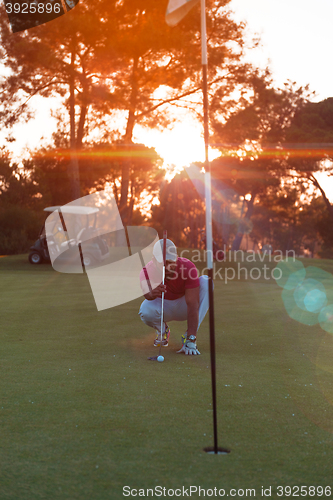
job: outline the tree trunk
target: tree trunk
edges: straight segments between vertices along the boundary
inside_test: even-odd
[[[242,220],[241,218],[239,226],[239,230],[236,235],[233,241],[231,251],[235,251],[239,250],[244,234],[244,224],[242,224]],[[244,218],[250,220],[251,217],[253,213],[255,194],[253,194],[252,196],[251,194],[251,198],[252,199],[247,202],[247,210]],[[242,211],[243,213],[243,209],[242,207]],[[245,203],[245,198],[244,201]]]
[[[70,155],[69,174],[72,194],[73,200],[80,198],[80,188],[79,169],[77,156],[76,151],[76,145],[75,122],[75,58],[76,54],[75,43],[75,34],[72,40],[71,62],[70,69]]]
[[[86,104],[82,104],[81,107],[80,116],[77,133],[76,143],[76,147],[77,149],[81,149],[84,135],[84,127],[88,110],[89,106]]]
[[[313,174],[310,174],[308,177],[312,182],[320,191],[323,197],[325,204],[327,208],[332,221],[333,224],[333,207],[330,202],[326,195],[325,191],[323,189],[320,185],[318,181],[314,176]]]
[[[130,197],[128,203],[128,210],[127,225],[130,226],[132,225],[133,214],[133,210],[135,199],[135,187],[133,181],[131,181],[130,186]]]
[[[239,250],[243,237],[243,233],[238,231],[233,241],[231,249],[232,251],[236,251]]]
[[[129,158],[125,158],[122,163],[122,173],[120,197],[119,210],[122,221],[124,225],[128,225],[129,220],[132,218],[132,214],[129,209],[134,210],[128,204],[128,197],[131,165],[131,161]],[[136,119],[135,115],[137,98],[138,88],[137,77],[138,59],[136,56],[133,61],[132,76],[132,86],[129,111],[124,139],[124,143],[126,150],[132,143],[133,131]]]

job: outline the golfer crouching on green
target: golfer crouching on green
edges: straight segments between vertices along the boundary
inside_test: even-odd
[[[167,346],[170,334],[170,329],[167,323],[171,321],[187,321],[187,331],[182,337],[183,347],[177,352],[189,355],[197,355],[201,353],[197,350],[196,339],[197,331],[209,308],[208,285],[208,277],[204,275],[199,277],[196,267],[190,260],[178,256],[175,244],[170,240],[166,239],[165,285],[162,284],[163,268],[163,240],[161,238],[153,247],[153,257],[142,270],[140,274],[140,283],[145,299],[141,305],[139,313],[142,321],[147,325],[155,329],[156,335],[154,346]],[[164,316],[161,330],[162,291],[164,291]]]

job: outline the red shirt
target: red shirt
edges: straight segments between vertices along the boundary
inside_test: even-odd
[[[198,272],[195,265],[189,260],[185,258],[179,257],[177,259],[177,267],[170,278],[165,279],[166,290],[165,297],[166,300],[174,300],[185,295],[185,290],[187,289],[199,287],[199,279]],[[162,282],[162,270],[156,267],[153,261],[151,259],[145,267],[147,271],[152,288],[154,288]],[[143,268],[140,274],[140,279],[141,287],[144,293],[150,291],[143,284],[147,279]]]

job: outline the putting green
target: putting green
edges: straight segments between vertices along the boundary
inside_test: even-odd
[[[210,373],[208,316],[198,332],[198,346],[202,356],[188,357],[176,354],[185,325],[171,323],[170,347],[163,349],[164,363],[150,363],[146,358],[157,354],[152,344],[155,334],[140,321],[138,314],[140,299],[109,310],[97,312],[87,278],[83,275],[57,274],[49,265],[31,266],[23,255],[3,258],[0,263],[1,317],[1,392],[0,411],[1,499],[26,500],[38,499],[95,500],[124,499],[123,487],[142,492],[160,486],[170,490],[194,487],[222,490],[231,497],[244,499],[246,490],[255,490],[257,497],[261,497],[261,488],[273,487],[270,498],[279,499],[277,486],[331,486],[333,415],[333,336],[318,325],[308,326],[291,319],[285,309],[280,288],[273,279],[245,279],[245,273],[227,283],[215,276],[215,304],[218,424],[219,445],[231,449],[230,455],[207,455],[202,448],[213,445]],[[333,261],[308,260],[303,265],[318,267],[329,273],[333,273]],[[323,299],[317,292],[307,297],[309,307]],[[327,309],[320,322],[329,323],[332,311]],[[236,267],[236,263],[219,263],[219,270]],[[242,263],[250,270],[256,263]],[[271,270],[276,263],[266,262]],[[197,492],[190,498],[201,498]]]

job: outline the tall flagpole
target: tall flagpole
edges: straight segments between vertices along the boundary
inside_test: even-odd
[[[231,452],[229,450],[218,447],[217,430],[216,386],[216,369],[215,346],[214,307],[213,288],[213,246],[212,223],[211,181],[211,175],[209,159],[209,128],[208,105],[207,46],[206,23],[206,9],[205,0],[201,0],[201,46],[203,83],[202,81],[203,101],[204,123],[205,157],[205,189],[206,211],[206,245],[209,291],[209,310],[210,332],[210,346],[211,368],[212,391],[213,411],[214,441],[214,447],[208,447],[203,449],[208,453],[223,454]],[[169,0],[166,15],[166,21],[169,26],[175,26],[189,11],[199,0]]]
[[[212,384],[213,427],[214,437],[214,444],[213,448],[209,447],[204,449],[206,452],[215,454],[222,453],[229,453],[229,450],[218,448],[217,425],[216,383],[216,365],[215,342],[214,302],[213,287],[213,245],[212,222],[211,182],[211,171],[209,159],[209,125],[208,102],[208,74],[206,20],[206,7],[205,0],[201,0],[201,44],[202,66],[202,80],[203,102],[204,124],[205,160],[205,197],[206,219],[206,249],[209,284],[209,313],[210,335],[211,380]]]

